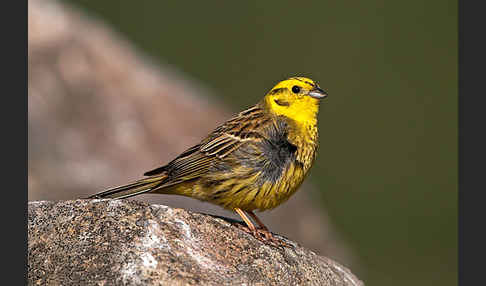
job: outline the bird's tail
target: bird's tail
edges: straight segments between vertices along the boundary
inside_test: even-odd
[[[164,182],[167,176],[163,175],[159,175],[142,179],[129,184],[116,187],[108,189],[103,191],[84,198],[87,198],[85,199],[105,198],[121,199],[130,197],[145,193],[150,192],[160,187]]]

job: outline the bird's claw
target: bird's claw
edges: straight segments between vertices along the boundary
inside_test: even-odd
[[[237,227],[246,232],[250,234],[258,240],[268,245],[270,245],[276,247],[288,247],[292,246],[288,244],[282,240],[274,236],[268,229],[264,228],[259,228],[253,229],[253,230],[246,226],[237,223]]]

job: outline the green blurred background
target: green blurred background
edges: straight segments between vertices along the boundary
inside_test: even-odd
[[[102,19],[158,63],[170,65],[211,87],[222,100],[237,111],[255,103],[278,81],[290,76],[299,75],[314,78],[330,95],[321,107],[320,122],[321,146],[319,158],[309,178],[320,190],[312,194],[327,210],[336,227],[356,253],[363,268],[351,270],[368,285],[457,285],[457,279],[457,60],[457,1],[237,1],[78,1],[71,2]]]

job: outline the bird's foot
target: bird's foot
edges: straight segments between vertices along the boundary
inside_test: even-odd
[[[256,238],[262,241],[267,244],[270,244],[277,247],[288,247],[291,245],[289,245],[282,240],[274,236],[268,229],[264,228],[257,228],[254,235]]]
[[[276,247],[288,247],[292,246],[286,243],[282,240],[274,236],[268,229],[264,228],[257,228],[252,230],[247,226],[245,226],[241,224],[236,224],[238,228],[250,234],[258,240],[268,245],[270,245]]]

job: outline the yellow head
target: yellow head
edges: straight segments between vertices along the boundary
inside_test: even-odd
[[[308,124],[315,124],[318,112],[320,100],[326,97],[327,93],[320,88],[316,82],[308,78],[302,77],[293,77],[280,82],[267,93],[264,99],[264,101],[269,110],[275,114],[285,116],[299,123]]]

